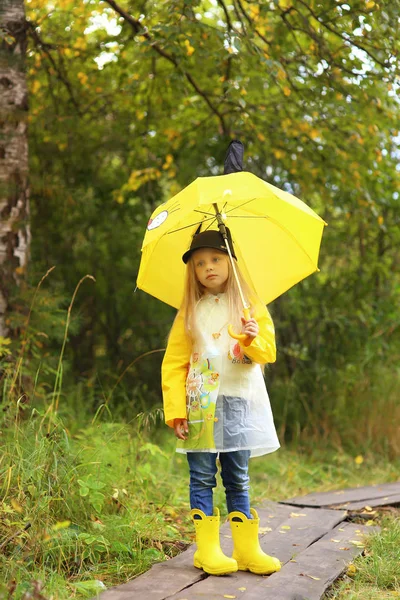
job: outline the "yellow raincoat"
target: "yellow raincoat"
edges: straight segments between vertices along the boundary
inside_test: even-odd
[[[262,371],[261,364],[275,362],[276,354],[274,326],[268,310],[262,305],[256,307],[253,316],[259,324],[259,333],[248,346],[229,337],[226,325],[229,321],[228,306],[226,294],[206,294],[199,302],[195,315],[204,341],[199,348],[193,348],[184,328],[184,314],[178,313],[172,328],[162,366],[162,385],[165,419],[168,426],[173,427],[175,418],[188,418],[189,436],[185,442],[178,441],[177,452],[204,451],[216,452],[250,449],[255,456],[276,450],[279,446]],[[219,336],[215,339],[216,330]]]

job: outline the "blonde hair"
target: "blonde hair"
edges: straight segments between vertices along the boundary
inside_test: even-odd
[[[195,317],[197,304],[203,295],[207,293],[207,289],[198,281],[192,256],[187,263],[186,270],[184,292],[183,300],[178,313],[184,317],[185,330],[187,335],[194,345],[199,338]],[[243,307],[237,284],[234,275],[233,269],[229,258],[225,253],[221,252],[225,257],[228,265],[228,277],[225,286],[225,291],[228,300],[229,314],[230,321],[234,327],[236,331],[240,331],[242,327],[241,318],[243,315]],[[243,276],[237,264],[236,265],[236,270],[243,294],[250,307],[250,313],[253,317],[255,306],[262,304],[253,286],[248,283]]]

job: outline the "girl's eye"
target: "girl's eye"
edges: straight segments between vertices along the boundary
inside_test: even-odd
[[[199,261],[197,264],[198,268],[199,267],[203,266],[204,262],[203,261]]]
[[[214,259],[214,262],[218,262],[220,260],[219,257],[214,257],[213,261]]]

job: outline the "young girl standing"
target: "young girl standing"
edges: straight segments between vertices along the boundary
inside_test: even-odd
[[[191,514],[196,530],[197,551],[194,556],[194,565],[213,575],[232,573],[238,570],[249,570],[258,574],[267,574],[280,570],[280,560],[264,554],[259,545],[258,532],[259,520],[256,511],[250,507],[248,465],[249,458],[276,451],[279,446],[261,365],[276,361],[274,326],[267,310],[236,268],[246,296],[251,305],[251,318],[247,321],[243,320],[240,298],[225,244],[220,231],[208,230],[194,236],[190,248],[182,257],[187,266],[184,298],[170,333],[168,344],[162,367],[162,381],[165,421],[176,432],[178,452],[186,453],[189,465]],[[233,558],[223,555],[219,541],[219,510],[213,507],[213,489],[216,485],[217,458],[219,458],[234,546]],[[229,323],[241,327],[246,339],[237,341],[228,335]],[[233,258],[237,260],[228,228],[228,241]]]

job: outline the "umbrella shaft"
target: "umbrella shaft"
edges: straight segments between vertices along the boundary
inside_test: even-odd
[[[246,301],[244,297],[240,282],[238,276],[234,260],[232,256],[226,232],[226,228],[224,223],[220,212],[216,203],[214,203],[214,208],[216,212],[216,216],[220,232],[223,237],[227,250],[230,260],[234,275],[238,288],[244,310],[250,309]]]
[[[249,308],[249,306],[246,302],[243,293],[237,273],[235,264],[231,252],[227,238],[224,238],[225,243],[230,259],[234,275],[238,288],[239,293],[240,295],[244,310]]]

